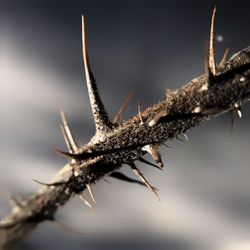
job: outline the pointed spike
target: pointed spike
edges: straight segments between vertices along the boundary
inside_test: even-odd
[[[85,26],[84,16],[82,16],[82,49],[86,80],[91,107],[97,132],[99,133],[103,133],[113,126],[109,120],[108,116],[98,92],[98,90],[94,76],[92,72],[91,73],[91,69],[88,56],[87,47],[86,37]]]
[[[188,141],[188,137],[184,132],[183,135],[186,140],[187,141]]]
[[[123,181],[125,181],[131,183],[140,184],[138,185],[146,186],[145,183],[138,180],[136,180],[134,179],[129,177],[122,173],[117,171],[118,172],[114,172],[110,174],[110,177]]]
[[[75,233],[82,235],[86,235],[86,232],[79,230],[77,230],[68,225],[61,222],[57,220],[55,220],[53,221],[55,225],[56,225],[61,229],[68,233],[68,232],[76,234]]]
[[[85,204],[86,205],[90,208],[93,209],[93,206],[87,201],[83,195],[84,194],[80,194],[79,196],[80,198]]]
[[[77,155],[67,152],[57,149],[55,149],[54,152],[58,154],[63,156],[64,157],[68,158],[69,159],[78,159]]]
[[[78,146],[74,138],[68,125],[68,123],[65,115],[63,111],[61,109],[60,114],[62,122],[61,129],[63,134],[68,148],[70,153],[72,153],[77,152],[78,148]]]
[[[60,125],[61,131],[62,131],[65,142],[70,153],[72,153],[72,149],[69,142],[65,129],[63,125],[61,123]]]
[[[229,49],[230,48],[226,48],[224,51],[223,55],[220,62],[219,63],[219,67],[222,68],[224,67],[228,57]]]
[[[217,72],[216,65],[215,54],[214,37],[214,25],[215,19],[216,7],[214,7],[211,20],[210,32],[209,45],[209,49],[208,62],[209,72],[213,75],[211,76],[216,76]]]
[[[138,102],[138,112],[140,120],[140,125],[142,125],[144,123],[142,117],[141,112],[141,108],[139,100]]]
[[[142,157],[141,156],[138,160],[144,163],[157,168],[158,169],[163,170],[163,168],[148,161]]]
[[[162,161],[161,156],[158,150],[158,147],[150,145],[146,145],[148,146],[144,146],[143,149],[144,150],[148,152],[152,157],[154,160],[158,165],[162,170],[164,166],[164,165]]]
[[[33,181],[39,184],[46,186],[58,186],[63,185],[68,183],[66,182],[60,182],[50,183],[46,183],[39,181],[35,179],[33,179]]]
[[[145,184],[157,197],[160,202],[160,197],[158,193],[155,189],[146,179],[141,172],[135,165],[132,161],[130,164],[130,165],[135,175],[139,177]]]
[[[130,92],[128,95],[120,108],[114,118],[113,123],[119,123],[121,119],[121,117],[128,105],[131,100],[131,99],[134,94],[134,92]]]
[[[94,197],[90,184],[87,184],[86,186],[90,195],[92,200],[93,200],[94,203],[96,203],[96,199]]]

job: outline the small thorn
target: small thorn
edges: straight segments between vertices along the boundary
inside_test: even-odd
[[[158,169],[163,170],[163,168],[148,161],[142,157],[141,156],[138,160],[144,163],[157,168]]]
[[[138,112],[140,120],[140,125],[144,124],[141,114],[141,108],[139,100],[138,102]]]
[[[96,203],[96,201],[92,192],[92,190],[90,184],[86,184],[86,186],[91,197],[94,203]]]
[[[46,183],[39,181],[35,179],[33,179],[33,181],[39,184],[46,186],[60,186],[66,184],[68,183],[66,182],[60,182],[50,183]]]
[[[84,231],[76,230],[66,224],[63,223],[58,221],[59,220],[54,220],[53,222],[60,228],[64,230],[64,231],[68,233],[68,232],[72,233],[76,233],[82,235],[86,235],[86,233]]]
[[[85,74],[88,91],[92,111],[97,132],[102,134],[111,128],[112,128],[112,124],[109,120],[107,113],[100,97],[94,76],[91,70],[91,69],[88,56],[87,47],[86,37],[85,26],[84,16],[82,16],[82,51],[84,64]]]
[[[242,113],[241,106],[237,103],[234,104],[235,110],[236,110],[239,117],[240,118],[242,118]]]
[[[230,48],[226,48],[224,51],[223,55],[220,62],[219,63],[219,67],[222,68],[224,67],[228,57],[229,49]]]
[[[216,7],[214,7],[211,20],[210,34],[209,43],[209,49],[208,62],[209,72],[213,75],[211,76],[216,76],[217,72],[215,56],[214,36],[214,25],[215,21]]]
[[[86,205],[90,208],[93,209],[93,206],[87,201],[83,195],[84,194],[80,194],[79,196],[80,198],[85,204]]]
[[[186,141],[188,141],[189,140],[187,135],[184,133],[183,134],[183,135]]]
[[[157,197],[160,202],[160,197],[158,193],[155,189],[146,179],[141,172],[135,165],[132,161],[130,164],[130,165],[135,175],[139,177],[145,184]]]
[[[158,150],[158,147],[150,145],[146,145],[148,146],[144,146],[143,149],[144,150],[150,154],[154,160],[158,165],[161,169],[162,168],[164,167],[164,165],[162,161],[161,156]]]
[[[128,95],[120,108],[114,118],[113,123],[119,123],[121,119],[121,117],[128,105],[131,100],[131,99],[134,94],[133,92],[130,92],[129,95]]]
[[[72,153],[77,152],[78,148],[78,146],[74,138],[68,125],[68,123],[65,115],[63,111],[61,109],[60,113],[62,122],[61,129],[68,148],[70,153]]]

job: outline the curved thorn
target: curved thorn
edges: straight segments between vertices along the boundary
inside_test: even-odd
[[[133,162],[131,162],[130,165],[135,175],[139,177],[145,184],[157,197],[160,202],[160,197],[158,193],[155,189],[146,179],[143,175],[141,171],[137,168]]]
[[[91,107],[97,132],[102,133],[106,131],[107,129],[112,127],[112,126],[111,122],[110,122],[106,111],[99,95],[98,90],[94,76],[92,72],[91,73],[91,69],[88,56],[87,47],[86,36],[85,27],[84,16],[82,16],[82,51],[84,64],[85,74],[88,92],[90,100]]]
[[[69,152],[73,153],[77,151],[78,147],[78,146],[74,138],[68,125],[68,123],[65,115],[62,109],[60,112],[60,114],[62,122],[61,129],[65,139],[67,145],[69,150]]]
[[[163,168],[159,166],[148,161],[142,157],[141,156],[138,160],[144,163],[157,168],[158,169],[163,170]]]
[[[214,23],[215,19],[216,7],[214,7],[211,20],[210,32],[209,45],[209,49],[208,62],[209,72],[214,76],[216,76],[217,72],[216,65],[215,54],[214,37]]]
[[[120,122],[122,114],[123,114],[128,105],[131,100],[131,99],[134,94],[134,92],[130,92],[126,98],[122,105],[115,116],[113,122],[116,123]]]
[[[94,197],[90,184],[86,184],[86,186],[90,195],[92,200],[93,200],[94,203],[96,203],[96,199]]]
[[[85,204],[86,205],[90,208],[93,209],[93,206],[87,201],[83,195],[84,194],[80,194],[79,196],[80,198]]]

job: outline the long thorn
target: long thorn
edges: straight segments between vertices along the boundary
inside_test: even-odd
[[[82,16],[82,49],[86,80],[91,107],[97,132],[102,133],[112,127],[112,126],[111,122],[110,122],[106,111],[99,95],[98,90],[94,76],[92,72],[91,73],[91,69],[88,56],[87,47],[86,36],[85,27],[84,16]]]
[[[138,160],[144,163],[157,168],[158,169],[163,170],[163,168],[159,166],[148,161],[142,157],[141,156]]]
[[[133,183],[141,185],[145,187],[146,186],[145,183],[139,180],[131,178],[132,177],[129,177],[122,173],[117,171],[118,172],[114,172],[109,175],[111,177],[119,180],[124,181],[131,183]]]
[[[33,181],[41,185],[48,186],[60,186],[66,184],[68,183],[66,182],[60,182],[50,183],[46,183],[39,181],[35,179],[33,179]]]
[[[214,24],[216,9],[216,7],[214,7],[211,20],[210,34],[209,43],[209,52],[208,63],[209,71],[213,74],[211,75],[216,76],[217,72],[216,65],[215,54],[214,37]]]
[[[91,197],[94,203],[96,203],[96,199],[94,197],[90,184],[86,184],[86,186]]]
[[[93,206],[87,201],[83,195],[84,194],[80,194],[79,196],[80,198],[85,204],[86,205],[90,208],[93,209]]]
[[[156,190],[155,189],[146,179],[141,172],[135,165],[132,161],[130,164],[130,165],[135,175],[139,177],[145,184],[157,197],[160,202],[160,197]]]
[[[132,92],[130,92],[128,96],[126,98],[122,105],[115,116],[113,122],[116,123],[120,122],[122,114],[123,114],[128,105],[131,100],[132,97],[134,93]]]
[[[60,112],[62,123],[61,127],[65,140],[70,152],[72,153],[77,152],[78,146],[70,129],[68,125],[68,123],[65,115],[63,111],[61,110]]]

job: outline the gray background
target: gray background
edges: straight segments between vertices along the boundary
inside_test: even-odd
[[[54,154],[51,149],[57,148],[66,149],[59,127],[59,110],[63,108],[77,137],[81,143],[86,143],[94,133],[94,128],[85,84],[81,54],[81,14],[86,15],[87,34],[92,67],[99,84],[100,92],[112,117],[126,96],[132,89],[135,93],[124,118],[128,118],[137,112],[136,105],[138,98],[144,108],[162,99],[166,88],[176,89],[204,71],[205,44],[208,38],[209,22],[213,6],[217,5],[216,28],[216,35],[222,35],[224,40],[216,43],[218,59],[225,47],[229,47],[232,54],[250,44],[249,23],[250,25],[249,1],[78,1],[0,0],[0,115],[1,119],[0,126],[1,135],[0,146],[1,157],[0,194],[0,217],[9,211],[7,200],[8,195],[28,195],[39,187],[32,179],[47,181],[66,161]],[[250,111],[248,103],[243,109],[243,119],[236,121],[234,132],[230,134],[230,118],[228,114],[202,125],[188,133],[189,142],[174,141],[169,144],[173,149],[162,148],[162,154],[167,167],[161,172],[141,164],[138,164],[150,181],[159,188],[161,195],[161,202],[157,202],[152,193],[141,187],[111,180],[111,184],[101,181],[93,187],[97,202],[96,209],[91,211],[78,199],[73,200],[57,213],[57,219],[88,234],[84,236],[63,231],[51,223],[44,223],[28,237],[19,249],[164,249],[176,250],[201,249],[235,250],[250,249],[250,169],[249,138]],[[124,172],[131,173],[125,165]]]

